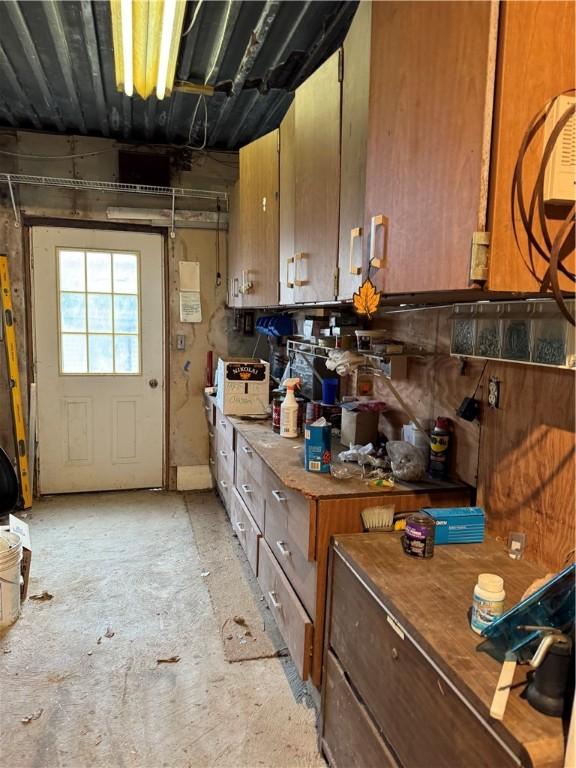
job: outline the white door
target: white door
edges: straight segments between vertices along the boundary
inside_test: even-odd
[[[32,228],[32,270],[38,421],[39,490],[42,494],[103,490],[160,487],[163,479],[163,244],[161,235],[116,231],[46,227]]]

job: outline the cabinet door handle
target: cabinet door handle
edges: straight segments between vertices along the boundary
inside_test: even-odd
[[[235,525],[237,531],[242,534],[245,533],[245,526],[241,523],[237,522]]]
[[[382,214],[380,214],[372,217],[371,222],[370,260],[370,265],[377,268],[381,268],[386,267],[388,242],[389,222],[388,218]],[[383,234],[382,250],[379,257],[376,256],[375,246],[376,230],[378,226],[382,226]]]
[[[233,298],[238,298],[239,296],[239,281],[238,277],[234,277],[232,283],[233,281]]]
[[[211,410],[211,406],[209,405],[204,405],[204,408],[206,412],[209,412]]]
[[[247,494],[253,493],[253,491],[248,484],[242,484],[241,487],[242,490]]]
[[[309,280],[303,280],[298,277],[298,262],[301,262],[303,259],[308,258],[308,254],[301,252],[295,255],[294,260],[295,264],[294,269],[294,285],[299,287],[307,284]]]
[[[213,439],[214,437],[214,432],[209,430],[209,432],[208,433],[210,438]]]
[[[221,479],[220,483],[223,488],[226,489],[228,488],[228,483],[226,481],[222,480]]]
[[[214,459],[211,456],[209,459],[209,463],[210,465],[214,465],[215,463]]]
[[[273,607],[278,610],[281,610],[282,606],[281,603],[276,600],[276,595],[275,591],[269,591],[268,594],[272,603]]]
[[[276,545],[281,554],[285,557],[289,557],[291,554],[290,550],[288,549],[283,541],[278,541],[277,540]]]
[[[286,259],[286,286],[291,289],[294,288],[294,282],[289,279],[290,264],[295,264],[295,257],[293,256]],[[296,268],[294,265],[294,272]]]
[[[227,452],[220,450],[219,452],[222,457],[225,458],[228,456]]]
[[[253,450],[248,446],[242,446],[242,450],[245,454],[250,455],[254,454],[253,453]]]
[[[287,498],[281,494],[281,492],[277,490],[272,490],[271,492],[274,498],[279,502],[283,503],[287,502]]]
[[[354,242],[356,238],[360,238],[362,235],[362,228],[360,227],[355,228],[351,229],[350,236],[349,261],[349,274],[354,275],[360,275],[363,269],[354,265]]]

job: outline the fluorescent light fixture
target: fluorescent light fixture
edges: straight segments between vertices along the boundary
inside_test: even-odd
[[[112,24],[115,68],[117,88],[130,97],[135,90],[144,100],[155,92],[158,99],[163,99],[172,92],[186,6],[186,0],[110,0]]]

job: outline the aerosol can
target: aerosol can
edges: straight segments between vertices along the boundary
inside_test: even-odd
[[[290,378],[283,381],[286,388],[286,396],[281,406],[280,413],[280,436],[288,438],[294,438],[298,437],[298,414],[299,406],[294,393],[295,388],[300,382],[300,378]]]

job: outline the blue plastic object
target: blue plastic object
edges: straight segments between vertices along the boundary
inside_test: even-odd
[[[278,338],[284,336],[289,336],[293,334],[294,328],[294,323],[291,315],[284,314],[280,315],[262,316],[257,320],[256,327],[257,332],[266,335]]]
[[[325,405],[331,405],[335,404],[338,393],[339,379],[336,378],[322,379],[322,403]]]
[[[539,589],[492,622],[482,633],[487,639],[478,646],[478,650],[485,651],[501,662],[512,656],[519,661],[529,661],[541,639],[541,633],[537,631],[525,631],[524,626],[544,627],[553,627],[565,633],[570,633],[575,621],[576,565],[572,564],[551,579]]]

